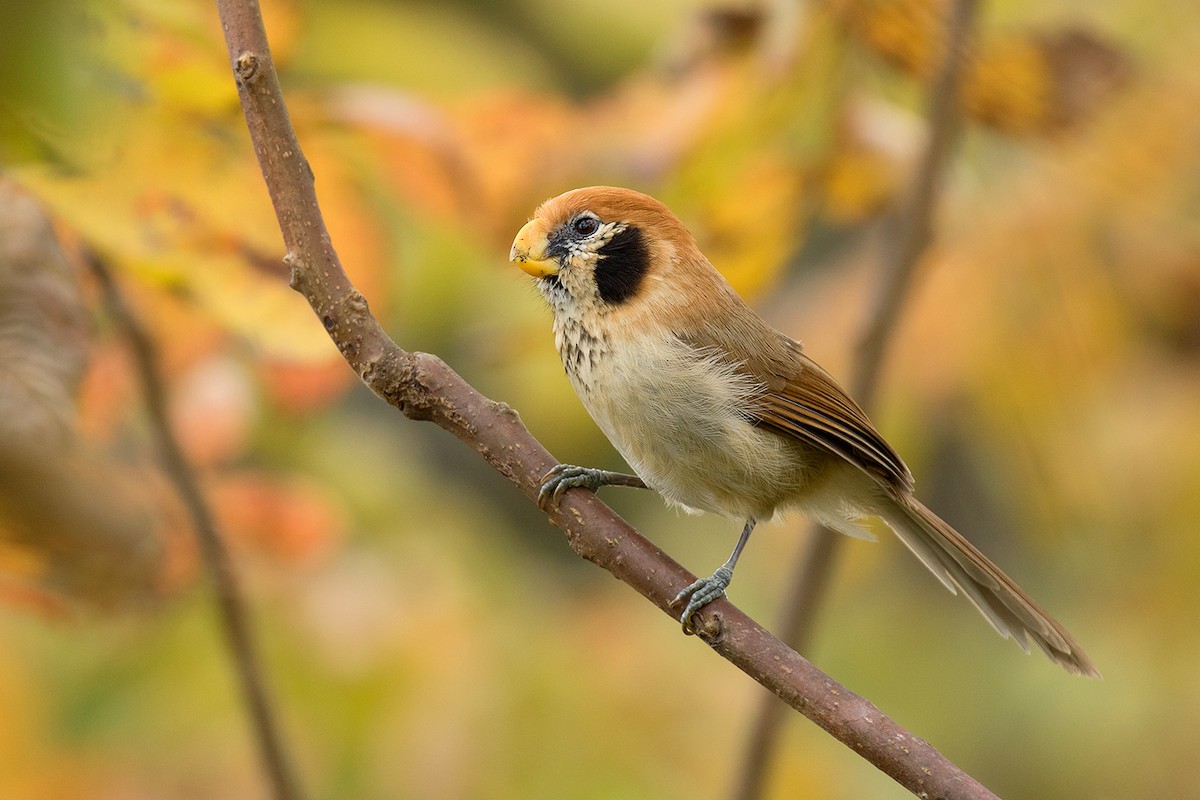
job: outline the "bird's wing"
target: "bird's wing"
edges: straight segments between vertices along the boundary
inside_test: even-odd
[[[861,407],[841,389],[831,376],[805,355],[797,353],[801,366],[797,373],[787,378],[764,381],[766,389],[757,399],[756,418],[764,427],[814,443],[838,455],[874,477],[886,486],[911,492],[913,488],[913,478],[907,467],[895,451],[877,431]]]
[[[753,336],[756,346],[752,353],[746,345],[747,336],[726,337],[712,327],[691,341],[693,346],[712,345],[714,336],[721,339],[716,348],[741,370],[753,377],[761,389],[751,400],[748,415],[755,423],[782,435],[790,436],[836,455],[859,468],[893,491],[912,492],[914,479],[904,462],[876,430],[864,411],[836,382],[826,371],[801,352],[801,345],[764,325],[764,336]]]

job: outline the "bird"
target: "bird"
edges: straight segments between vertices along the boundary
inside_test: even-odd
[[[710,512],[743,523],[731,557],[709,577],[696,580],[674,597],[685,632],[693,632],[697,613],[728,590],[736,564],[758,522],[795,510],[825,526],[853,537],[875,539],[863,520],[878,517],[949,591],[965,595],[997,632],[1030,652],[1030,641],[1069,672],[1099,678],[1096,667],[1067,631],[983,553],[914,496],[914,476],[857,403],[791,338],[775,329],[753,311],[702,253],[691,233],[666,205],[646,194],[620,187],[596,186],[572,190],[543,202],[514,238],[509,259],[536,280],[536,286],[552,311],[554,341],[568,378],[587,412],[637,475],[559,463],[542,480],[539,503],[557,503],[564,492],[579,487],[593,491],[608,485],[643,486],[657,491],[668,504],[692,513]]]

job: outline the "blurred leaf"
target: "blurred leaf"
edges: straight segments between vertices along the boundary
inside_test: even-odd
[[[997,36],[982,36],[972,49],[965,70],[962,92],[963,104],[968,116],[1012,135],[1048,135],[1092,118],[1104,109],[1114,91],[1126,84],[1131,70],[1127,56],[1112,43],[1087,30],[1065,26],[1058,30],[1029,30]],[[856,35],[877,55],[903,71],[928,80],[942,60],[949,4],[946,0],[838,0],[841,10]]]
[[[81,379],[87,358],[88,318],[74,272],[64,257],[48,223],[34,201],[8,181],[0,177],[0,323],[0,372],[4,378],[0,395],[0,446],[39,441],[50,447],[70,439],[75,417],[73,397]]]
[[[333,546],[345,535],[346,523],[338,507],[316,483],[296,478],[286,478],[264,472],[242,471],[224,475],[212,484],[211,493],[221,526],[235,546],[295,565],[312,565],[328,556]]]
[[[818,179],[838,148],[839,121],[847,87],[843,65],[844,37],[836,18],[820,7],[813,7],[794,33],[798,40],[795,59],[781,75],[764,74],[751,53],[725,66],[722,91],[701,133],[663,192],[663,198],[693,229],[701,249],[738,290],[752,295],[771,283],[801,244],[806,219],[820,205],[822,189]]]
[[[0,180],[0,373],[5,377],[0,383],[0,546],[0,570],[28,584],[24,598],[37,597],[43,589],[62,592],[72,599],[99,606],[111,606],[142,599],[155,593],[162,543],[157,537],[162,519],[153,499],[143,498],[138,473],[93,453],[76,437],[74,397],[82,375],[87,345],[87,314],[76,279],[38,205],[8,181]]]
[[[272,359],[261,364],[261,377],[265,391],[274,406],[292,414],[308,414],[325,407],[345,392],[356,381],[356,376],[341,359],[315,363]]]
[[[863,98],[857,98],[843,109],[837,146],[827,163],[822,179],[824,198],[822,212],[832,223],[844,225],[868,219],[890,207],[906,168],[910,167],[916,152],[916,122],[892,107]]]
[[[1093,118],[1106,108],[1115,90],[1127,84],[1131,69],[1128,58],[1111,44],[1086,31],[1066,29],[1055,32],[1008,36],[987,41],[977,59],[964,77],[963,102],[968,115],[1010,134],[1051,134]]]
[[[198,468],[229,462],[244,451],[258,411],[257,399],[247,373],[235,362],[227,357],[215,356],[199,362],[177,378],[172,387],[169,410],[171,426],[191,464]]]
[[[305,26],[297,54],[307,70],[327,81],[389,83],[435,95],[505,86],[519,80],[534,85],[553,84],[552,72],[542,58],[516,35],[507,35],[495,26],[487,25],[452,5],[412,3],[390,3],[377,0],[329,0],[305,4]]]
[[[207,8],[208,14],[182,13],[177,6],[144,5],[127,14],[109,6],[96,22],[104,32],[104,52],[87,54],[110,80],[104,88],[110,115],[72,145],[72,165],[32,164],[17,171],[18,178],[89,243],[120,268],[171,291],[185,293],[219,324],[273,354],[293,359],[327,360],[336,356],[323,331],[312,326],[310,309],[285,285],[280,236],[254,158],[245,145],[246,133],[222,47],[197,28],[211,19],[211,8],[193,3],[185,9]],[[345,172],[337,138],[306,137],[306,154],[322,184],[323,210],[355,278],[368,292],[377,287],[380,239],[364,219],[369,216]],[[292,114],[298,126],[305,128],[305,105],[297,102]]]

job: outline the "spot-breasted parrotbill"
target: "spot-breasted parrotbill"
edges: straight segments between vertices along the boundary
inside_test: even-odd
[[[570,381],[591,416],[639,477],[560,464],[543,483],[543,500],[555,500],[566,488],[643,483],[686,511],[716,513],[745,523],[734,553],[711,577],[699,580],[678,594],[685,629],[702,607],[726,592],[737,560],[756,523],[782,511],[799,510],[820,523],[851,536],[870,537],[860,520],[879,517],[950,591],[964,594],[998,632],[1028,649],[1030,640],[1068,671],[1095,677],[1096,669],[1067,631],[964,537],[915,498],[910,471],[861,410],[828,373],[803,353],[799,343],[774,329],[751,310],[701,252],[691,234],[666,206],[645,194],[608,186],[573,190],[544,202],[515,238],[509,258],[531,275],[552,310],[555,342]]]

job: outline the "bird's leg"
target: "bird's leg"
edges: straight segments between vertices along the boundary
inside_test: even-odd
[[[685,633],[695,633],[692,621],[693,615],[711,602],[724,594],[732,579],[735,566],[740,555],[745,546],[756,523],[756,519],[750,518],[746,522],[739,539],[732,553],[726,562],[713,573],[710,577],[696,580],[677,595],[672,602],[671,606],[677,606],[686,599],[687,604],[680,619]]]
[[[571,488],[582,487],[594,492],[602,486],[611,485],[626,486],[638,488],[648,488],[642,479],[638,476],[566,464],[557,464],[544,478],[538,497],[539,506],[545,507],[549,501],[558,502],[563,492]]]

